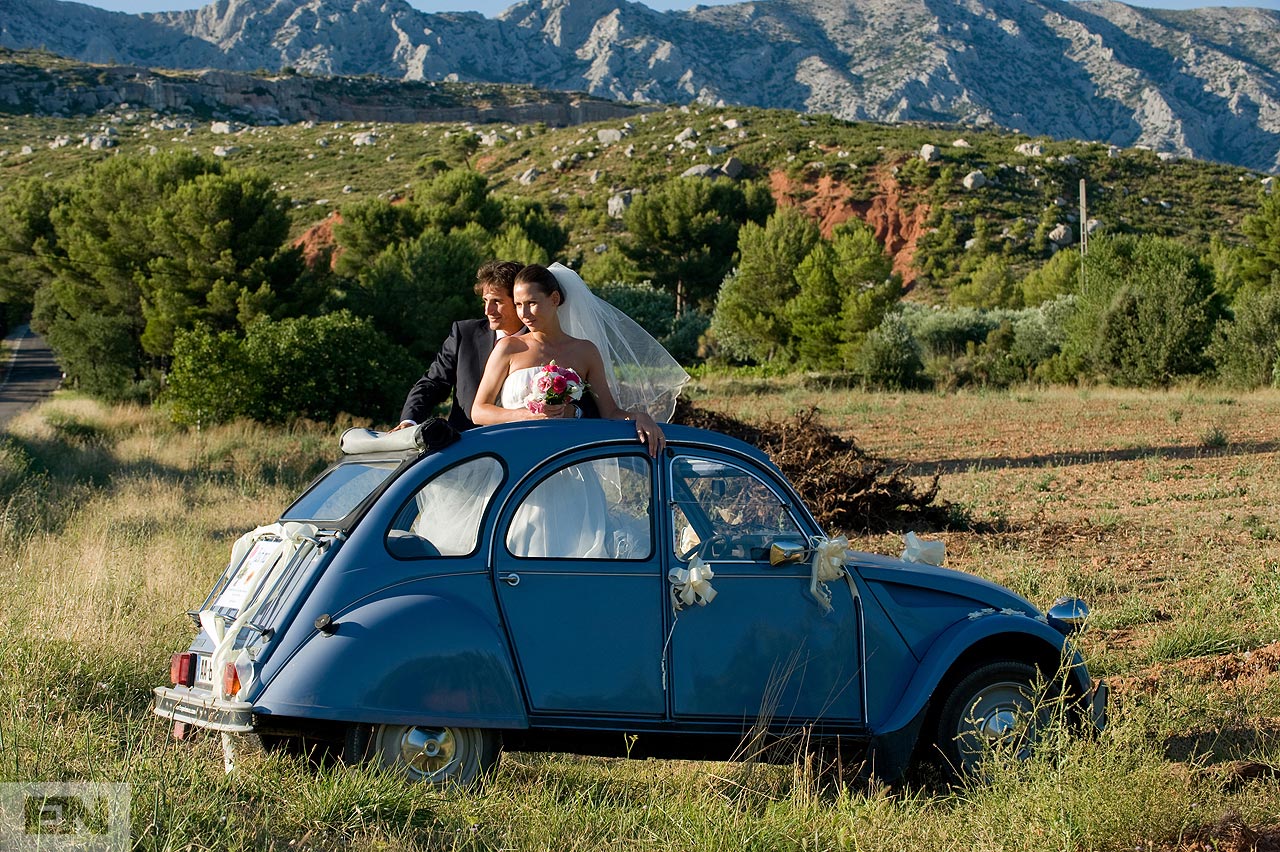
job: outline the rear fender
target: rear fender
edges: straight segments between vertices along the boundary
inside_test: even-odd
[[[368,600],[334,619],[327,633],[315,629],[254,701],[254,713],[375,724],[431,724],[491,728],[528,728],[528,719],[505,640],[479,610],[456,598],[414,593]]]
[[[1063,636],[1044,622],[1024,614],[993,611],[989,614],[978,614],[955,624],[939,635],[922,660],[897,707],[878,723],[872,720],[872,729],[880,736],[886,736],[919,722],[924,710],[939,688],[949,682],[949,677],[958,664],[967,669],[985,659],[1004,659],[1024,661],[1040,667],[1049,678],[1058,670],[1066,642]],[[1071,684],[1083,695],[1089,680],[1077,653],[1071,652]]]

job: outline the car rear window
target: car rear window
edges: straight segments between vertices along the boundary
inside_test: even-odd
[[[337,465],[287,509],[281,520],[304,521],[335,521],[346,517],[360,502],[377,488],[396,468],[398,463],[394,461],[348,462]]]

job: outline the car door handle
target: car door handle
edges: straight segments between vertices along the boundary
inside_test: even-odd
[[[517,586],[520,582],[520,577],[515,572],[499,575],[498,579],[513,587]]]

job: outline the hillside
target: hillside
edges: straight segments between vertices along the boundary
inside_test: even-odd
[[[971,0],[962,4],[923,0],[764,0],[662,13],[628,0],[522,0],[494,20],[472,13],[424,13],[399,0],[224,0],[192,11],[130,16],[57,0],[1,0],[0,47],[45,49],[81,60],[179,68],[295,70],[316,75],[375,75],[407,80],[518,83],[624,101],[750,106],[829,114],[849,120],[958,122],[973,127],[997,126],[1056,139],[1090,139],[1126,147],[1137,146],[1272,171],[1280,166],[1280,12],[1227,7],[1178,12],[1134,8],[1112,0]]]
[[[1256,206],[1262,176],[1236,168],[1095,143],[1057,142],[1004,132],[935,124],[886,125],[750,108],[673,107],[557,128],[544,123],[383,122],[336,120],[257,126],[226,118],[228,109],[159,111],[128,101],[89,117],[4,116],[0,125],[0,190],[23,177],[61,178],[101,158],[173,149],[191,150],[272,175],[276,191],[290,200],[296,234],[361,198],[395,196],[431,173],[438,161],[467,164],[486,175],[494,192],[538,199],[555,212],[572,234],[568,260],[579,261],[622,240],[621,212],[631,197],[689,171],[712,177],[728,172],[740,180],[766,181],[778,201],[802,205],[827,229],[854,215],[871,222],[908,281],[917,277],[919,239],[936,230],[947,213],[957,229],[955,244],[928,249],[960,256],[981,222],[987,252],[995,248],[1024,270],[1044,262],[1045,250],[1035,247],[1036,233],[1056,235],[1047,251],[1075,244],[1080,228],[1076,211],[1081,178],[1088,186],[1088,215],[1103,232],[1154,233],[1206,246],[1211,236],[1238,242],[1240,220]],[[480,98],[473,86],[441,84],[433,88],[440,117],[536,107],[570,120],[590,112],[536,92],[493,87]],[[77,66],[58,72],[88,80],[122,78],[125,69]],[[406,104],[391,87],[421,92],[426,84],[383,83],[386,102]],[[289,83],[289,78],[261,80],[266,85]],[[621,106],[597,102],[590,109]],[[152,80],[167,75],[140,71]]]

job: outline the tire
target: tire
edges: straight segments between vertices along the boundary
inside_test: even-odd
[[[1013,748],[1020,759],[1027,758],[1053,715],[1043,696],[1037,694],[1038,670],[1030,664],[1014,661],[1000,661],[982,665],[960,680],[947,696],[938,717],[935,744],[943,762],[943,768],[956,777],[975,774],[980,762],[995,748]]]
[[[353,725],[348,732],[345,752],[348,762],[368,762],[386,769],[402,773],[410,780],[440,786],[456,785],[465,786],[473,785],[496,765],[501,748],[500,736],[494,731],[485,729],[403,725]]]

